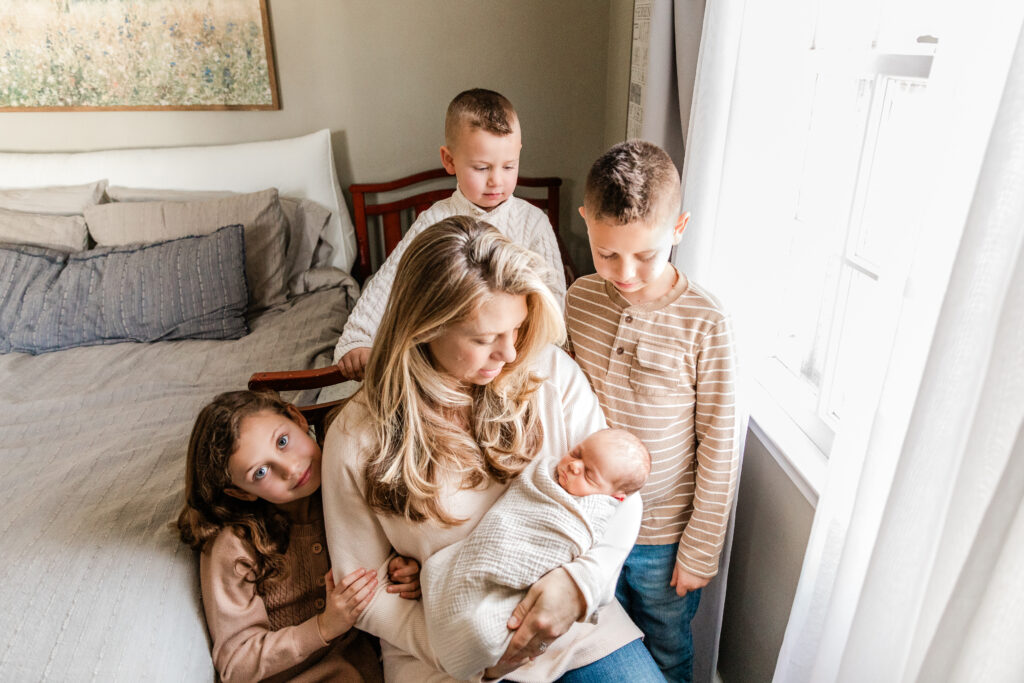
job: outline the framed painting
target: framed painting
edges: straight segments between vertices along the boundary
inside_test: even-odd
[[[279,104],[266,0],[2,0],[0,7],[0,111],[151,110],[199,110],[280,109]]]

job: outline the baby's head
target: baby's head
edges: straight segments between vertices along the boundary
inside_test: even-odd
[[[675,272],[667,267],[672,247],[679,242],[690,214],[680,212],[681,188],[678,171],[668,154],[658,146],[641,140],[630,140],[613,146],[593,164],[586,178],[584,204],[580,211],[586,223],[595,267],[599,275],[614,285],[632,303],[651,301],[667,293],[674,283]]]
[[[559,485],[571,495],[580,496],[603,494],[621,499],[639,490],[646,481],[650,473],[651,461],[650,454],[642,442],[630,432],[619,429],[604,429],[590,435],[563,457],[556,467],[556,477]]]
[[[485,210],[493,209],[512,196],[517,184],[521,146],[521,133],[518,117],[510,101],[496,92],[479,88],[465,91],[456,96],[448,106],[445,123],[445,145],[440,148],[441,160],[448,173],[456,175],[460,191],[472,203]]]
[[[220,394],[201,410],[193,427],[187,451],[186,482],[187,504],[212,522],[224,522],[259,499],[282,507],[315,493],[320,484],[321,449],[309,434],[307,421],[294,406],[284,401],[275,392],[233,391]]]

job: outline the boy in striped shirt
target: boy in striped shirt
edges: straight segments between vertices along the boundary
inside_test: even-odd
[[[738,473],[738,454],[735,447],[734,359],[729,320],[713,297],[691,281],[668,261],[672,247],[679,242],[690,215],[680,212],[681,196],[679,174],[669,156],[655,144],[634,140],[615,145],[593,164],[586,181],[583,215],[597,273],[578,279],[567,292],[566,315],[571,349],[598,397],[610,426],[627,430],[639,436],[652,455],[652,473],[641,490],[645,514],[637,543],[625,561],[615,595],[645,635],[645,644],[669,681],[691,681],[693,652],[690,624],[698,605],[701,590],[717,572]]]

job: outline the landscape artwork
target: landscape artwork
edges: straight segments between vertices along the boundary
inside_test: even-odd
[[[0,5],[0,111],[150,109],[279,109],[266,0],[1,0]]]

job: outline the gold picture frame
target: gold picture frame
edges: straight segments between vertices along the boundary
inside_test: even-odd
[[[280,108],[266,0],[3,0],[0,16],[0,111],[211,110],[276,110]]]

